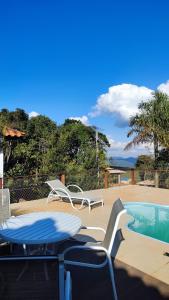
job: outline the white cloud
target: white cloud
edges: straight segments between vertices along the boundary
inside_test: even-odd
[[[84,124],[84,125],[89,126],[89,121],[88,117],[84,115],[85,116],[79,117],[70,117],[69,119],[80,121]]]
[[[169,95],[169,80],[165,83],[163,83],[159,85],[157,89],[160,91]]]
[[[130,150],[124,151],[124,149],[126,145],[129,141],[123,142],[112,139],[109,135],[108,140],[109,138],[110,147],[107,152],[108,156],[111,157],[109,156],[115,157],[119,156],[124,157],[137,157],[140,155],[144,155],[142,154],[148,155],[152,155],[153,153],[153,146],[150,144],[141,144],[137,146],[131,148]]]
[[[33,111],[28,114],[29,115],[29,119],[33,117],[36,117],[40,114],[38,113]]]
[[[118,150],[121,149],[125,149],[123,148],[127,145],[126,144],[125,142],[116,141],[113,139],[109,137],[108,138],[110,145],[110,149]]]
[[[152,90],[148,88],[143,86],[139,86],[131,84],[121,84],[119,85],[113,86],[109,88],[107,93],[100,95],[95,106],[93,110],[94,111],[89,114],[91,117],[94,117],[107,113],[114,115],[117,117],[117,122],[116,122],[120,127],[125,126],[131,116],[138,112],[138,104],[142,101],[146,101],[152,97]]]

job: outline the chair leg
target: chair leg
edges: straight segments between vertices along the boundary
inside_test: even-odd
[[[89,202],[89,214],[91,211],[91,206]]]
[[[116,289],[115,282],[114,274],[113,267],[111,259],[111,256],[107,256],[108,260],[109,270],[111,279],[112,285],[114,296],[114,300],[118,300]]]
[[[65,290],[64,275],[64,261],[62,257],[62,255],[60,255],[59,258],[59,298],[60,300],[64,300],[65,299],[64,294],[65,294]]]

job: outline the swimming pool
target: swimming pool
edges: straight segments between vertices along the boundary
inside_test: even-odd
[[[126,203],[125,206],[126,210],[127,208],[127,213],[133,217],[131,221],[128,224],[128,228],[136,232],[150,237],[161,241],[169,243],[169,206],[159,205],[147,203],[141,203],[136,202],[132,203]]]

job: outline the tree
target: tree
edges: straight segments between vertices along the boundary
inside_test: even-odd
[[[2,135],[4,127],[8,124],[9,111],[6,109],[2,109],[0,113],[0,135]]]
[[[148,169],[152,169],[154,162],[154,158],[153,160],[152,156],[146,155],[141,155],[139,156],[138,157],[136,163],[136,168],[138,168],[142,170],[144,169],[144,170]]]
[[[65,120],[65,122],[60,128],[60,133],[59,146],[62,150],[64,154],[64,159],[65,165],[69,164],[70,162],[77,166],[77,165],[81,165],[86,169],[97,168],[96,155],[96,142],[95,131],[92,127],[83,125],[80,121],[72,120]],[[106,162],[106,158],[105,153],[107,147],[109,147],[109,143],[106,136],[100,132],[98,135],[98,141],[99,157],[98,162],[101,167],[105,166]]]
[[[58,127],[56,123],[49,118],[41,115],[29,119],[27,114],[21,108],[11,112],[4,108],[0,113],[0,128],[4,128],[4,126],[11,127],[15,129],[22,130],[27,134],[22,138],[9,140],[6,137],[4,142],[5,164],[5,173],[12,176],[39,174],[55,174],[66,171],[70,174],[75,169],[75,173],[86,172],[91,169],[95,170],[97,165],[96,158],[96,142],[95,131],[92,127],[83,125],[80,121],[70,120],[65,120],[64,124]],[[98,135],[98,143],[99,157],[98,162],[100,168],[106,166],[106,149],[109,145],[107,138],[104,134],[100,133]],[[8,155],[9,151],[9,141],[10,143],[10,155]]]
[[[151,171],[153,170],[154,164],[154,158],[152,156],[148,155],[141,155],[139,156],[138,157],[136,163],[136,169],[139,170],[140,179],[142,180],[146,180],[147,176],[150,178],[152,177]]]
[[[25,130],[27,125],[28,118],[28,114],[26,114],[24,110],[17,108],[15,111],[9,112],[10,111],[6,109],[2,109],[0,113],[0,134],[3,136],[6,130],[6,127],[9,127],[13,129]],[[17,138],[13,137],[8,137],[3,139],[4,157],[5,162],[8,164],[13,151],[18,142]],[[6,168],[6,163],[5,165],[5,170]]]
[[[159,146],[166,148],[169,148],[169,97],[165,94],[157,91],[153,94],[153,98],[147,102],[143,102],[138,106],[139,112],[134,116],[130,119],[129,126],[133,128],[128,132],[128,137],[135,135],[132,141],[126,145],[125,150],[129,149],[133,146],[143,143],[152,143],[154,146],[154,167],[157,168],[158,159],[159,151]]]
[[[165,170],[168,171],[169,169],[169,148],[167,149],[163,149],[159,151],[158,162],[158,166],[161,170]]]
[[[10,111],[6,109],[2,109],[0,113],[0,126],[1,134],[5,127],[9,127],[14,129],[18,129],[22,131],[26,130],[28,119],[28,114],[22,109],[17,108],[15,111]]]
[[[27,148],[26,146],[28,160],[31,164],[29,168],[34,173],[36,169],[36,174],[38,173],[45,174],[49,172],[53,172],[54,170],[55,155],[55,151],[57,147],[57,143],[59,134],[58,132],[58,128],[55,122],[54,122],[47,117],[42,115],[39,115],[39,116],[31,118],[28,122],[27,127]]]

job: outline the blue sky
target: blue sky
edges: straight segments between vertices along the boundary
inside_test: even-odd
[[[168,16],[169,6],[169,0],[158,1],[145,0],[139,1],[87,0],[83,1],[73,0],[69,1],[37,0],[9,0],[0,2],[0,35],[1,39],[0,56],[0,108],[7,108],[12,110],[17,107],[25,109],[29,113],[33,111],[48,116],[60,124],[68,117],[81,117],[89,124],[98,126],[103,132],[109,136],[111,143],[111,154],[116,155],[122,155],[127,156],[139,154],[143,149],[136,149],[128,153],[123,153],[122,148],[128,140],[126,136],[128,129],[126,125],[130,114],[136,113],[136,107],[138,102],[149,98],[152,90],[158,88],[169,93],[168,73],[169,67],[169,40],[168,36],[169,26],[169,20]]]

